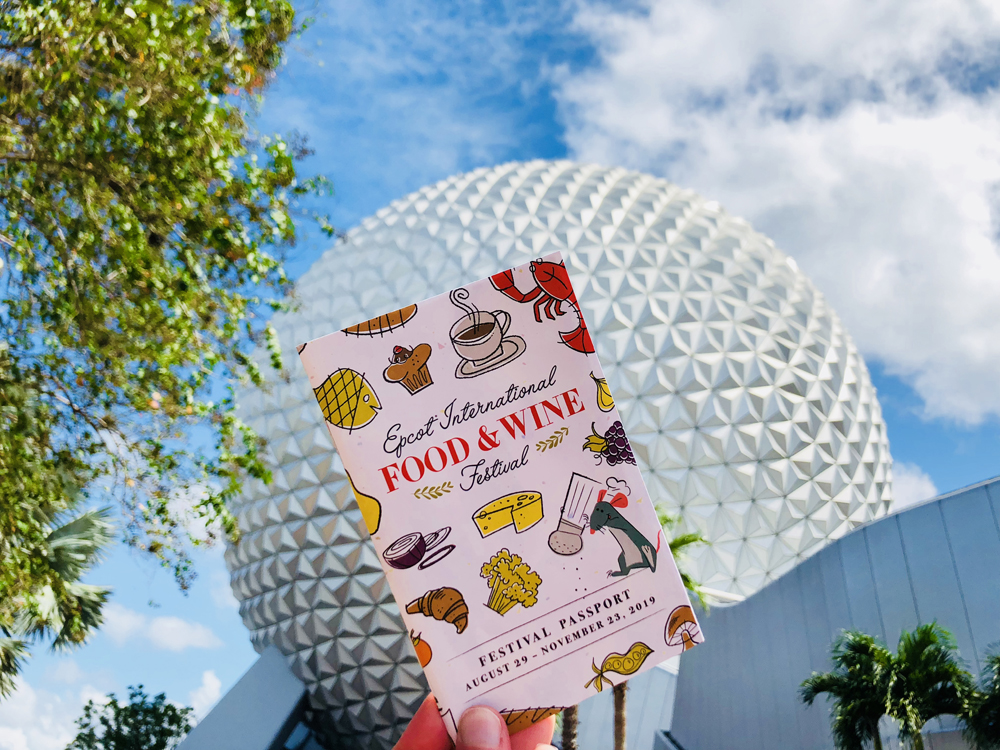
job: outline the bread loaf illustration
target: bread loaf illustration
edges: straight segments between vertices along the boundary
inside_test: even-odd
[[[381,336],[404,326],[415,314],[417,310],[417,305],[408,305],[408,306],[349,327],[341,330],[346,334],[358,336]]]
[[[503,710],[499,712],[501,716],[505,721],[508,727],[508,732],[512,735],[562,711],[562,707],[543,707],[539,708],[532,708],[521,710]]]
[[[466,628],[468,624],[468,608],[461,593],[456,588],[445,587],[429,591],[419,598],[409,603],[406,608],[408,614],[423,614],[455,625],[457,631],[460,635]]]

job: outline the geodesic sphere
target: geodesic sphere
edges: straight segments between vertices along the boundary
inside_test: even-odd
[[[244,620],[258,649],[272,641],[290,657],[295,672],[308,686],[317,724],[329,736],[361,746],[391,747],[424,695],[425,683],[294,345],[561,249],[651,497],[684,520],[676,531],[700,531],[711,544],[693,551],[681,566],[705,586],[748,595],[833,539],[886,512],[891,502],[891,460],[881,412],[863,360],[835,313],[796,265],[744,221],[730,217],[715,203],[647,174],[562,161],[536,161],[476,170],[429,186],[384,208],[350,232],[347,240],[325,253],[295,286],[299,310],[274,317],[291,380],[273,377],[271,391],[244,390],[239,397],[242,417],[268,440],[273,482],[251,484],[233,508],[244,536],[226,555]]]

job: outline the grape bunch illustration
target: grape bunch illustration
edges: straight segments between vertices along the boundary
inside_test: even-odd
[[[592,423],[593,434],[587,438],[582,449],[591,451],[597,454],[598,464],[602,459],[606,459],[609,466],[614,466],[621,463],[637,465],[621,421],[616,420],[601,437],[596,430],[596,423]]]

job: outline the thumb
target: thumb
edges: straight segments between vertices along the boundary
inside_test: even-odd
[[[456,750],[510,750],[510,738],[506,724],[498,712],[491,708],[483,706],[475,706],[464,712],[458,724],[457,741]]]

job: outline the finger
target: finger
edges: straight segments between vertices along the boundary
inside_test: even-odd
[[[458,738],[456,750],[511,750],[510,738],[506,724],[498,712],[491,708],[483,706],[475,706],[465,711],[462,715],[458,725]]]
[[[428,695],[410,722],[399,741],[395,746],[394,750],[450,750],[452,743],[438,710],[437,705],[432,695]]]
[[[551,716],[511,736],[510,740],[511,750],[544,750],[549,747],[554,733],[556,718]]]

